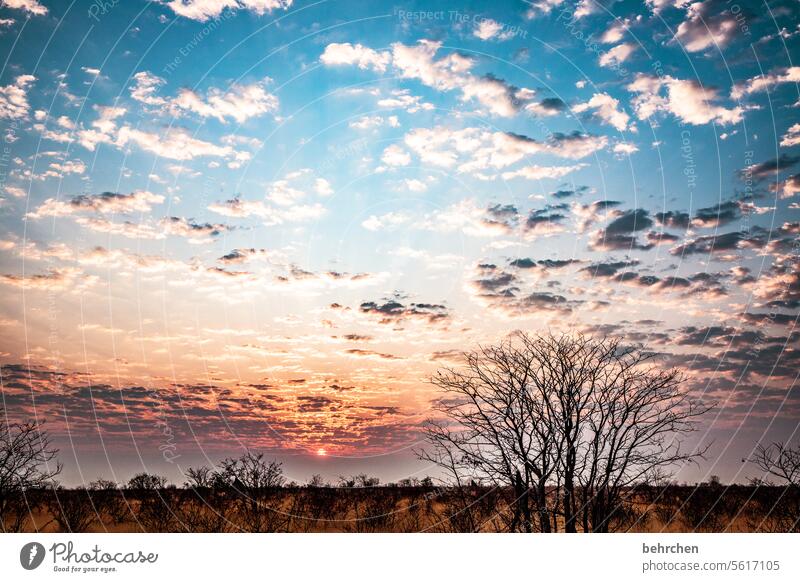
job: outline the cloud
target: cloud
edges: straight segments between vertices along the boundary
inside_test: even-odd
[[[476,266],[476,277],[469,282],[469,288],[474,298],[489,308],[502,313],[508,317],[531,316],[538,314],[548,314],[557,315],[571,312],[578,302],[570,301],[562,295],[540,291],[526,292],[521,290],[522,282],[515,274],[504,271],[493,264],[483,263]]]
[[[482,40],[496,39],[500,41],[504,41],[514,37],[514,32],[510,30],[504,30],[505,26],[497,21],[487,18],[482,18],[477,24],[473,31],[473,35]]]
[[[177,127],[169,127],[162,133],[153,133],[126,125],[118,126],[118,119],[126,114],[126,108],[95,106],[98,117],[91,125],[92,129],[82,129],[78,131],[78,143],[93,152],[99,144],[109,144],[121,149],[134,144],[143,150],[168,159],[186,161],[199,157],[218,157],[230,159],[229,166],[234,166],[250,158],[251,153],[239,151],[228,145],[221,146],[196,138],[183,128]]]
[[[67,201],[63,201],[53,198],[49,198],[37,209],[26,216],[32,218],[64,216],[80,213],[91,212],[104,214],[115,213],[149,212],[153,205],[164,203],[164,196],[143,190],[138,190],[128,194],[106,192],[95,195],[83,195],[75,196]]]
[[[27,117],[30,111],[30,107],[27,96],[27,87],[37,79],[31,75],[20,75],[15,78],[14,83],[0,87],[0,119],[23,119]]]
[[[599,56],[599,65],[603,67],[611,67],[626,62],[635,51],[636,53],[637,47],[632,43],[623,43],[614,47]]]
[[[324,64],[330,66],[354,65],[361,69],[371,69],[381,73],[385,72],[391,59],[390,53],[385,51],[379,52],[360,44],[342,43],[332,43],[327,45],[319,60]]]
[[[392,63],[403,78],[418,80],[427,86],[443,91],[459,90],[461,94],[461,100],[465,102],[475,100],[496,115],[507,117],[515,115],[520,109],[523,103],[517,96],[518,89],[502,80],[489,75],[479,77],[469,72],[476,65],[473,59],[457,53],[452,53],[437,60],[435,56],[443,44],[437,41],[423,40],[413,47],[398,43],[392,44]]]
[[[619,101],[605,93],[597,93],[587,102],[573,106],[572,110],[578,113],[593,111],[595,116],[603,122],[611,126],[620,131],[623,131],[627,129],[630,118],[628,114],[619,109]]]
[[[794,66],[777,70],[767,74],[754,77],[742,83],[735,84],[731,92],[731,98],[739,100],[746,96],[761,92],[769,91],[782,84],[792,83],[796,83],[800,82],[800,66]]]
[[[409,165],[411,161],[411,157],[409,153],[399,146],[394,144],[387,147],[382,154],[381,159],[384,164],[395,167]]]
[[[720,253],[733,251],[746,248],[760,248],[764,246],[765,241],[761,233],[757,231],[751,234],[746,234],[739,232],[732,232],[724,234],[701,236],[687,241],[671,249],[669,253],[680,256],[691,254],[699,254],[710,255],[714,253]]]
[[[315,220],[323,216],[326,212],[325,208],[319,203],[307,204],[298,204],[280,208],[268,205],[261,201],[247,201],[238,197],[221,202],[217,202],[209,205],[208,209],[221,215],[233,218],[241,218],[256,217],[262,219],[266,225],[276,225],[286,223],[297,223]]]
[[[686,19],[679,24],[674,37],[688,52],[699,52],[713,46],[723,48],[733,39],[738,28],[736,17],[729,8],[725,0],[702,0],[688,4]]]
[[[557,179],[576,171],[586,166],[586,164],[576,164],[569,166],[526,166],[513,171],[503,173],[502,177],[507,180],[519,177],[531,180],[539,180],[548,178],[553,179]]]
[[[391,212],[380,216],[372,215],[362,222],[362,226],[366,229],[372,231],[378,231],[404,224],[411,220],[410,216],[404,213],[396,212]]]
[[[224,123],[228,117],[239,123],[243,123],[250,118],[258,117],[266,113],[273,113],[278,110],[279,102],[277,97],[267,91],[264,87],[264,82],[247,85],[235,84],[225,92],[215,88],[210,89],[204,100],[198,93],[188,89],[182,90],[172,103],[173,107],[182,110],[190,111],[204,118],[214,118]]]
[[[639,119],[646,120],[659,113],[669,113],[686,123],[693,125],[701,125],[714,122],[724,126],[742,121],[744,109],[740,106],[728,110],[715,102],[719,99],[718,91],[710,87],[703,87],[699,81],[691,79],[685,80],[676,79],[670,76],[657,77],[640,73],[627,87],[629,91],[637,94],[631,101]]]
[[[210,19],[217,19],[226,9],[235,10],[248,10],[260,16],[278,9],[285,10],[292,6],[294,0],[159,0],[176,14],[183,17],[199,21],[206,21]]]
[[[528,0],[524,3],[528,5],[526,13],[526,18],[531,19],[547,15],[554,9],[562,4],[564,0]]]
[[[250,84],[234,84],[225,91],[215,88],[209,89],[205,97],[191,89],[185,88],[180,91],[177,97],[167,98],[158,96],[157,91],[165,83],[164,79],[145,71],[134,74],[134,83],[130,90],[132,98],[146,105],[158,108],[161,113],[169,113],[175,116],[182,116],[185,112],[190,112],[202,118],[213,118],[223,123],[229,118],[243,124],[247,119],[278,111],[279,99],[264,88],[269,79]]]
[[[83,274],[79,269],[71,267],[51,270],[43,274],[24,275],[24,276],[9,274],[0,275],[0,283],[25,289],[29,289],[49,291],[65,291],[75,287],[79,290],[92,285],[97,281],[96,277]]]
[[[685,229],[689,227],[690,221],[690,217],[688,213],[677,211],[667,211],[655,213],[654,216],[658,224],[671,228],[680,229]]]
[[[115,145],[122,147],[133,143],[143,150],[164,158],[185,161],[200,157],[233,157],[236,153],[230,146],[220,146],[194,137],[186,130],[182,128],[169,128],[162,134],[147,132],[127,126],[123,126],[116,135]]]
[[[749,177],[756,180],[771,179],[777,178],[778,173],[788,169],[796,165],[800,162],[800,156],[795,156],[783,153],[777,158],[772,159],[759,163],[750,165],[740,172],[740,177],[744,179]]]
[[[420,96],[411,95],[409,90],[406,89],[392,90],[389,96],[379,99],[377,102],[378,107],[385,108],[396,108],[403,109],[410,113],[416,113],[422,110],[431,110],[435,108],[431,103],[423,102]]]
[[[413,226],[420,229],[443,233],[460,232],[470,236],[491,237],[511,233],[518,224],[519,216],[516,207],[509,205],[504,206],[498,205],[482,206],[472,199],[464,199],[440,210],[426,215],[422,220],[414,222]]]
[[[791,126],[784,135],[780,143],[781,147],[792,147],[800,145],[800,122]]]
[[[29,13],[29,14],[42,16],[48,14],[48,9],[37,0],[3,0],[2,4],[4,7],[22,10]]]
[[[800,174],[795,174],[788,177],[784,180],[776,184],[770,184],[770,191],[779,192],[782,199],[793,197],[800,193]]]
[[[436,126],[431,128],[418,128],[407,133],[404,139],[405,145],[425,163],[446,168],[456,167],[459,172],[472,173],[478,177],[489,179],[480,173],[484,171],[505,169],[526,158],[538,154],[549,154],[564,158],[581,159],[605,147],[608,142],[606,137],[580,133],[565,134],[555,133],[544,143],[523,135],[506,132],[494,132],[477,128],[467,128],[455,130],[442,126]],[[527,171],[523,169],[509,174],[508,177],[535,175],[536,167]],[[554,170],[554,178],[579,168],[574,166],[563,170]]]
[[[350,65],[383,73],[391,64],[402,78],[419,80],[422,84],[443,92],[458,91],[462,102],[476,101],[494,115],[509,117],[516,115],[523,107],[533,101],[535,93],[528,89],[520,89],[492,75],[477,76],[471,72],[477,63],[473,58],[454,52],[437,59],[436,55],[442,46],[440,41],[420,40],[416,45],[410,46],[399,43],[392,44],[391,51],[377,51],[359,44],[335,43],[327,45],[320,60],[328,66]]]
[[[614,209],[622,202],[610,200],[600,200],[587,204],[582,204],[575,202],[571,205],[571,211],[577,222],[578,233],[583,233],[591,226],[596,223],[605,221],[613,217],[620,215],[620,211]]]
[[[413,303],[405,304],[394,298],[377,301],[370,301],[362,302],[359,306],[360,313],[379,318],[379,324],[400,324],[404,322],[417,320],[432,324],[446,323],[451,317],[449,311],[446,306],[440,304],[422,303]]]
[[[560,233],[566,231],[563,223],[567,217],[562,211],[570,207],[566,204],[559,204],[557,205],[548,205],[542,209],[532,210],[528,215],[523,225],[523,232],[528,239],[540,236],[547,236]]]
[[[167,234],[186,238],[196,242],[207,242],[222,233],[231,230],[228,226],[223,224],[201,223],[195,222],[194,220],[181,217],[170,216],[161,219],[159,223]]]

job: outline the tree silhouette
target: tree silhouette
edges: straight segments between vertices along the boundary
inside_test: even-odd
[[[562,523],[565,531],[603,532],[615,529],[631,517],[624,495],[637,483],[703,456],[706,448],[684,449],[683,438],[695,430],[695,420],[710,409],[682,388],[683,378],[676,369],[661,369],[653,362],[654,354],[611,338],[598,339],[579,335],[533,335],[518,333],[495,346],[484,346],[464,354],[464,367],[441,369],[430,381],[443,392],[433,405],[443,418],[427,422],[424,429],[432,448],[417,453],[423,459],[442,467],[460,490],[473,481],[511,492],[512,518],[508,526],[511,531],[556,531]]]
[[[20,532],[30,516],[29,494],[33,490],[45,488],[61,471],[63,466],[55,460],[59,451],[51,446],[49,434],[37,422],[14,423],[2,422],[0,426],[0,528],[5,532]],[[4,416],[2,407],[0,415]]]

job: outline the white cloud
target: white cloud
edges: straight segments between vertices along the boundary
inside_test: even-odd
[[[498,40],[503,41],[512,38],[514,33],[510,30],[504,31],[505,26],[492,19],[484,18],[486,19],[481,19],[473,31],[473,35],[483,40],[489,40],[495,38]]]
[[[616,46],[599,56],[599,66],[608,67],[623,63],[629,59],[636,49],[635,45],[631,43],[623,43]]]
[[[791,147],[795,146],[800,145],[800,122],[791,126],[781,140],[780,145],[784,147]]]
[[[147,71],[142,71],[137,73],[133,76],[134,82],[130,89],[130,94],[133,99],[146,105],[155,106],[161,106],[165,105],[167,101],[163,98],[156,95],[159,88],[165,84],[165,80]]]
[[[197,92],[187,88],[182,89],[176,98],[167,98],[157,95],[159,88],[165,84],[164,79],[145,71],[134,74],[135,83],[131,88],[132,98],[146,105],[158,108],[160,112],[180,116],[187,112],[193,113],[203,118],[213,118],[225,123],[229,117],[241,124],[250,118],[277,111],[279,104],[278,98],[264,89],[268,79],[252,84],[234,84],[226,92],[216,88],[211,88],[204,97]]]
[[[399,146],[394,144],[387,147],[382,154],[381,160],[388,166],[404,166],[409,165],[411,161],[411,157],[409,153]]]
[[[227,117],[241,123],[250,118],[277,111],[279,104],[279,99],[264,88],[264,82],[247,85],[233,85],[226,93],[213,87],[208,93],[205,100],[197,93],[188,89],[183,89],[178,96],[172,102],[173,108],[190,111],[204,118],[211,117],[225,123]]]
[[[34,212],[27,215],[32,218],[39,218],[47,216],[63,216],[81,213],[90,212],[105,214],[114,213],[149,212],[152,206],[163,203],[165,197],[143,190],[137,190],[130,194],[106,193],[95,195],[80,195],[64,201],[53,198],[48,199]]]
[[[537,166],[539,165],[526,166],[516,170],[503,173],[502,176],[505,179],[511,179],[519,177],[530,180],[551,179],[556,179],[578,170],[586,166],[586,164],[577,164],[569,166]]]
[[[406,223],[410,221],[411,217],[407,214],[400,212],[391,212],[380,216],[372,215],[361,223],[366,230],[377,231],[398,226]]]
[[[589,111],[593,111],[595,116],[607,124],[612,126],[619,131],[624,131],[628,126],[630,118],[628,114],[620,110],[618,100],[605,93],[596,93],[588,102],[576,105],[572,108],[574,112],[581,113]]]
[[[639,151],[637,145],[627,142],[621,142],[614,145],[612,149],[614,153],[622,155],[630,155]]]
[[[555,8],[561,5],[564,0],[526,0],[525,5],[526,3],[529,7],[525,14],[526,18],[531,19],[548,14]]]
[[[688,4],[686,20],[680,23],[675,34],[676,40],[682,44],[684,48],[690,52],[702,51],[713,46],[724,47],[732,40],[738,27],[735,16],[725,4],[725,0],[704,0]]]
[[[30,108],[27,97],[27,86],[37,79],[31,75],[19,75],[12,84],[6,86],[0,87],[0,118],[9,119],[22,119],[28,116]]]
[[[704,88],[697,80],[682,80],[667,76],[661,77],[639,74],[633,82],[627,86],[628,90],[638,94],[633,98],[632,103],[639,119],[648,119],[658,113],[670,113],[685,122],[694,125],[701,125],[713,122],[725,125],[741,122],[743,116],[744,108],[738,107],[727,109],[717,104],[719,97],[717,89],[708,87]],[[666,89],[666,95],[662,94]]]
[[[288,9],[293,4],[293,0],[161,0],[176,14],[191,19],[201,21],[218,18],[226,9],[235,10],[248,10],[260,15],[279,9]]]
[[[731,98],[738,100],[754,93],[768,91],[781,84],[790,83],[800,83],[800,66],[796,66],[783,69],[780,71],[754,77],[743,83],[735,85],[731,92]]]
[[[427,184],[417,179],[406,179],[404,182],[404,187],[410,191],[419,193],[427,190]]]
[[[353,45],[349,43],[332,43],[327,45],[320,59],[324,64],[329,66],[354,65],[361,69],[372,69],[381,73],[385,72],[391,58],[389,53],[385,51],[379,52],[359,44]]]
[[[379,115],[374,116],[364,116],[350,123],[349,127],[360,130],[364,130],[373,129],[385,125],[392,127],[400,127],[399,119],[395,116],[390,116],[386,118]]]
[[[383,108],[401,108],[410,113],[415,113],[421,110],[431,110],[435,107],[431,103],[421,102],[421,97],[410,94],[409,90],[405,89],[403,90],[393,90],[389,96],[378,100],[377,105]]]
[[[148,132],[127,126],[122,126],[119,131],[114,142],[118,147],[123,147],[129,144],[135,144],[144,151],[148,151],[160,157],[177,160],[190,160],[196,157],[233,157],[236,153],[230,146],[220,146],[194,137],[186,130],[182,128],[170,128],[162,134]]]
[[[459,172],[474,174],[486,170],[495,170],[507,168],[527,157],[537,154],[549,154],[564,158],[579,159],[603,148],[607,143],[606,136],[594,136],[583,134],[553,134],[547,142],[540,142],[521,135],[502,132],[492,132],[484,129],[470,128],[454,130],[441,126],[430,128],[417,128],[406,134],[404,140],[409,149],[417,155],[423,163],[447,168],[456,167]]]
[[[320,60],[327,65],[356,65],[364,70],[370,68],[383,73],[391,62],[402,78],[418,80],[427,86],[442,91],[458,90],[462,101],[467,102],[475,100],[495,115],[507,117],[515,115],[526,103],[520,99],[520,90],[495,77],[473,75],[470,70],[477,64],[472,58],[453,52],[436,60],[435,56],[443,44],[439,41],[421,40],[416,45],[408,46],[401,43],[393,43],[391,54],[385,51],[379,52],[361,45],[334,43],[327,46]]]
[[[267,205],[262,201],[247,201],[235,198],[226,201],[210,204],[208,209],[221,215],[233,218],[241,218],[256,217],[262,219],[266,225],[274,225],[286,223],[296,223],[314,220],[323,216],[326,212],[325,208],[319,203],[300,205],[295,205],[284,208],[279,208]]]
[[[3,0],[2,5],[9,8],[23,10],[34,15],[45,15],[48,13],[48,9],[37,0]]]

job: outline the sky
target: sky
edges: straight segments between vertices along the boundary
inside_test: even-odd
[[[90,1],[4,0],[0,5],[0,373],[5,421],[43,420],[59,448],[67,485],[103,477],[124,481],[139,470],[160,473],[179,484],[184,469],[254,449],[283,461],[290,480],[368,472],[386,482],[436,472],[413,456],[437,392],[427,379],[441,367],[458,365],[459,352],[501,340],[516,330],[609,335],[643,345],[683,371],[696,398],[717,403],[692,442],[712,444],[705,463],[679,470],[681,480],[745,481],[755,473],[743,460],[759,442],[799,440],[798,346],[800,187],[799,3],[795,0],[549,0],[486,2],[399,2],[272,0]]]

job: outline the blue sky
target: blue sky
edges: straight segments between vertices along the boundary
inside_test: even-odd
[[[686,473],[691,480],[714,472],[739,481],[748,475],[739,461],[761,439],[793,439],[798,417],[796,320],[800,294],[797,256],[799,131],[798,2],[540,0],[532,2],[299,2],[272,0],[213,0],[103,3],[6,0],[0,10],[0,119],[3,141],[0,189],[0,331],[6,413],[46,418],[74,455],[68,479],[129,474],[143,465],[176,476],[183,465],[251,446],[290,459],[298,481],[312,472],[374,471],[387,480],[427,471],[410,456],[435,391],[424,378],[468,347],[500,339],[516,329],[612,333],[645,344],[685,370],[696,393],[721,403],[700,436],[720,443],[709,467]],[[162,454],[167,440],[182,460],[170,463]]]

